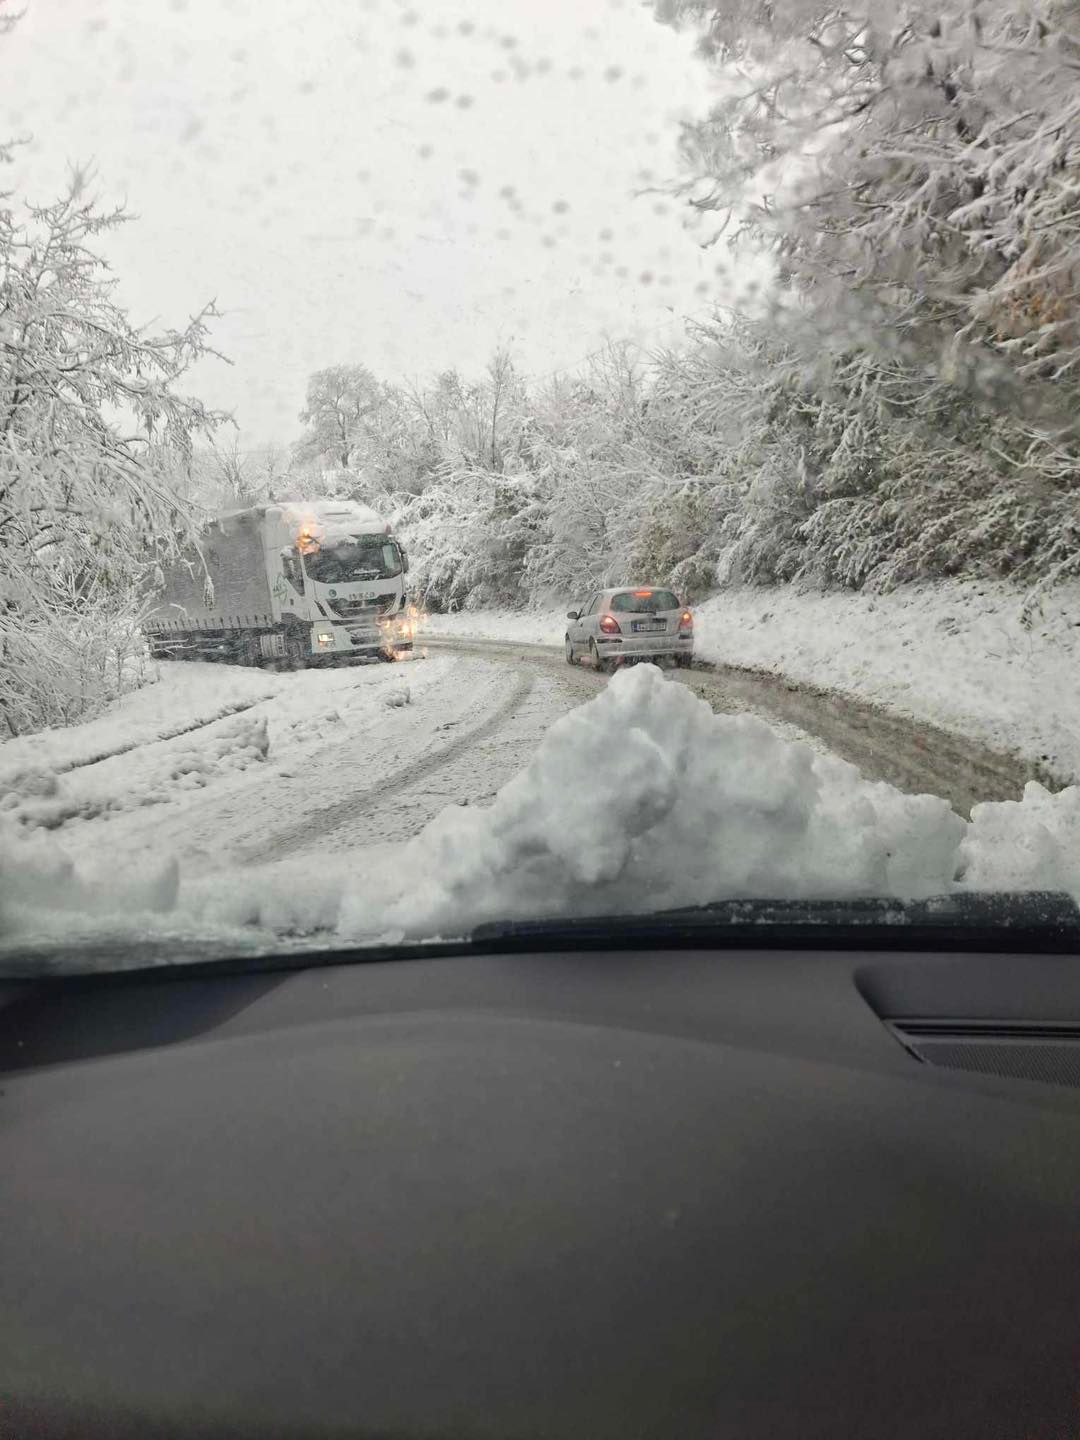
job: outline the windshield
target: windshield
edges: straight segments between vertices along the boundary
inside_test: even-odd
[[[305,554],[304,564],[307,575],[315,581],[331,585],[390,578],[401,574],[401,558],[396,545],[380,536],[360,536],[328,543],[324,542],[316,549]]]
[[[1080,894],[1080,31],[1076,5],[992,0],[831,7],[690,0],[324,0],[316,5],[175,0],[0,1],[0,977],[22,967],[75,968],[319,946],[408,945],[549,920],[616,935],[616,918],[702,907],[718,928],[824,905],[833,925],[948,911],[997,930],[1036,908],[1056,916]]]

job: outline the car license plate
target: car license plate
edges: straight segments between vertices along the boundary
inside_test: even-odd
[[[635,622],[632,630],[636,633],[650,633],[665,632],[667,627],[665,622],[653,623],[655,622]]]

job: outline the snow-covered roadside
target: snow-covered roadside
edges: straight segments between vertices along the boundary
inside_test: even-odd
[[[954,582],[908,587],[889,594],[814,591],[790,587],[728,589],[697,607],[696,649],[702,659],[781,674],[795,682],[849,694],[1041,763],[1047,772],[1065,782],[1080,777],[1080,586],[1059,587],[1046,598],[1028,626],[1021,621],[1022,595],[1004,584]],[[429,618],[429,634],[559,645],[565,630],[564,609],[529,613],[479,612]]]
[[[162,806],[183,810],[211,787],[219,804],[224,783],[267,760],[273,738],[272,770],[301,764],[305,750],[331,736],[344,741],[372,726],[389,706],[421,694],[441,676],[439,664],[277,673],[216,664],[160,664],[157,683],[119,699],[104,715],[86,724],[15,739],[0,745],[0,825],[22,831],[65,828],[65,845],[109,848],[113,858],[132,849],[118,817],[153,810],[152,826],[159,826]],[[154,836],[139,824],[133,843],[154,849]],[[90,826],[94,821],[110,821],[107,841]]]
[[[1022,598],[1016,590],[997,583],[951,583],[908,587],[886,595],[817,592],[785,588],[725,590],[698,610],[698,649],[703,658],[782,673],[792,680],[850,693],[1039,762],[1062,782],[1080,777],[1080,586],[1067,586],[1051,592],[1028,626],[1021,621]]]
[[[473,638],[491,640],[504,640],[512,643],[535,644],[561,648],[566,626],[565,609],[526,612],[497,610],[465,611],[449,614],[424,616],[422,638]]]
[[[114,700],[103,712],[88,722],[4,740],[0,745],[0,794],[25,774],[42,768],[61,773],[111,755],[126,752],[168,735],[175,735],[244,709],[277,691],[281,677],[265,670],[197,663],[181,666],[166,664],[149,667],[156,673],[153,681]]]
[[[1080,897],[1080,788],[1054,796],[1031,784],[1023,801],[981,805],[966,823],[936,796],[909,796],[885,784],[864,781],[853,766],[782,739],[761,719],[714,714],[709,705],[650,665],[620,673],[591,700],[554,723],[529,764],[500,790],[490,808],[449,806],[404,845],[330,849],[260,868],[231,866],[188,873],[167,862],[119,881],[102,866],[78,865],[42,830],[8,848],[0,878],[0,932],[17,947],[20,937],[91,935],[218,937],[225,952],[236,937],[312,935],[349,942],[460,935],[487,920],[652,910],[732,898],[926,897],[959,889],[1060,889]]]

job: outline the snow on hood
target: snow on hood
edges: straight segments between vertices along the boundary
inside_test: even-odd
[[[885,784],[866,782],[854,767],[780,738],[766,723],[753,717],[721,715],[652,665],[618,672],[601,693],[554,724],[528,766],[499,792],[489,808],[450,806],[410,842],[376,851],[325,852],[259,869],[230,865],[214,878],[176,879],[167,865],[118,885],[100,874],[91,881],[65,861],[52,837],[19,848],[19,869],[0,878],[0,929],[41,932],[43,903],[66,907],[58,924],[71,925],[73,911],[111,916],[139,935],[170,925],[187,933],[326,932],[343,941],[460,935],[484,921],[650,911],[731,898],[922,898],[960,888],[1061,888],[1080,896],[1080,789],[1053,796],[1031,785],[1022,801],[977,806],[968,824],[940,797],[906,795]]]

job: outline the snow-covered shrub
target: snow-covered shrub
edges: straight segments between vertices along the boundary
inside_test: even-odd
[[[54,584],[43,603],[0,606],[0,682],[3,688],[0,709],[1,736],[25,733],[46,726],[62,726],[91,715],[117,696],[144,683],[156,673],[148,661],[145,643],[138,629],[143,605],[138,594],[127,589],[87,605],[74,588],[63,597]]]
[[[445,472],[418,497],[402,507],[399,524],[411,556],[410,586],[429,609],[439,611],[481,606],[515,606],[526,598],[522,585],[523,568],[534,534],[532,483],[529,476],[496,474],[481,470]]]

